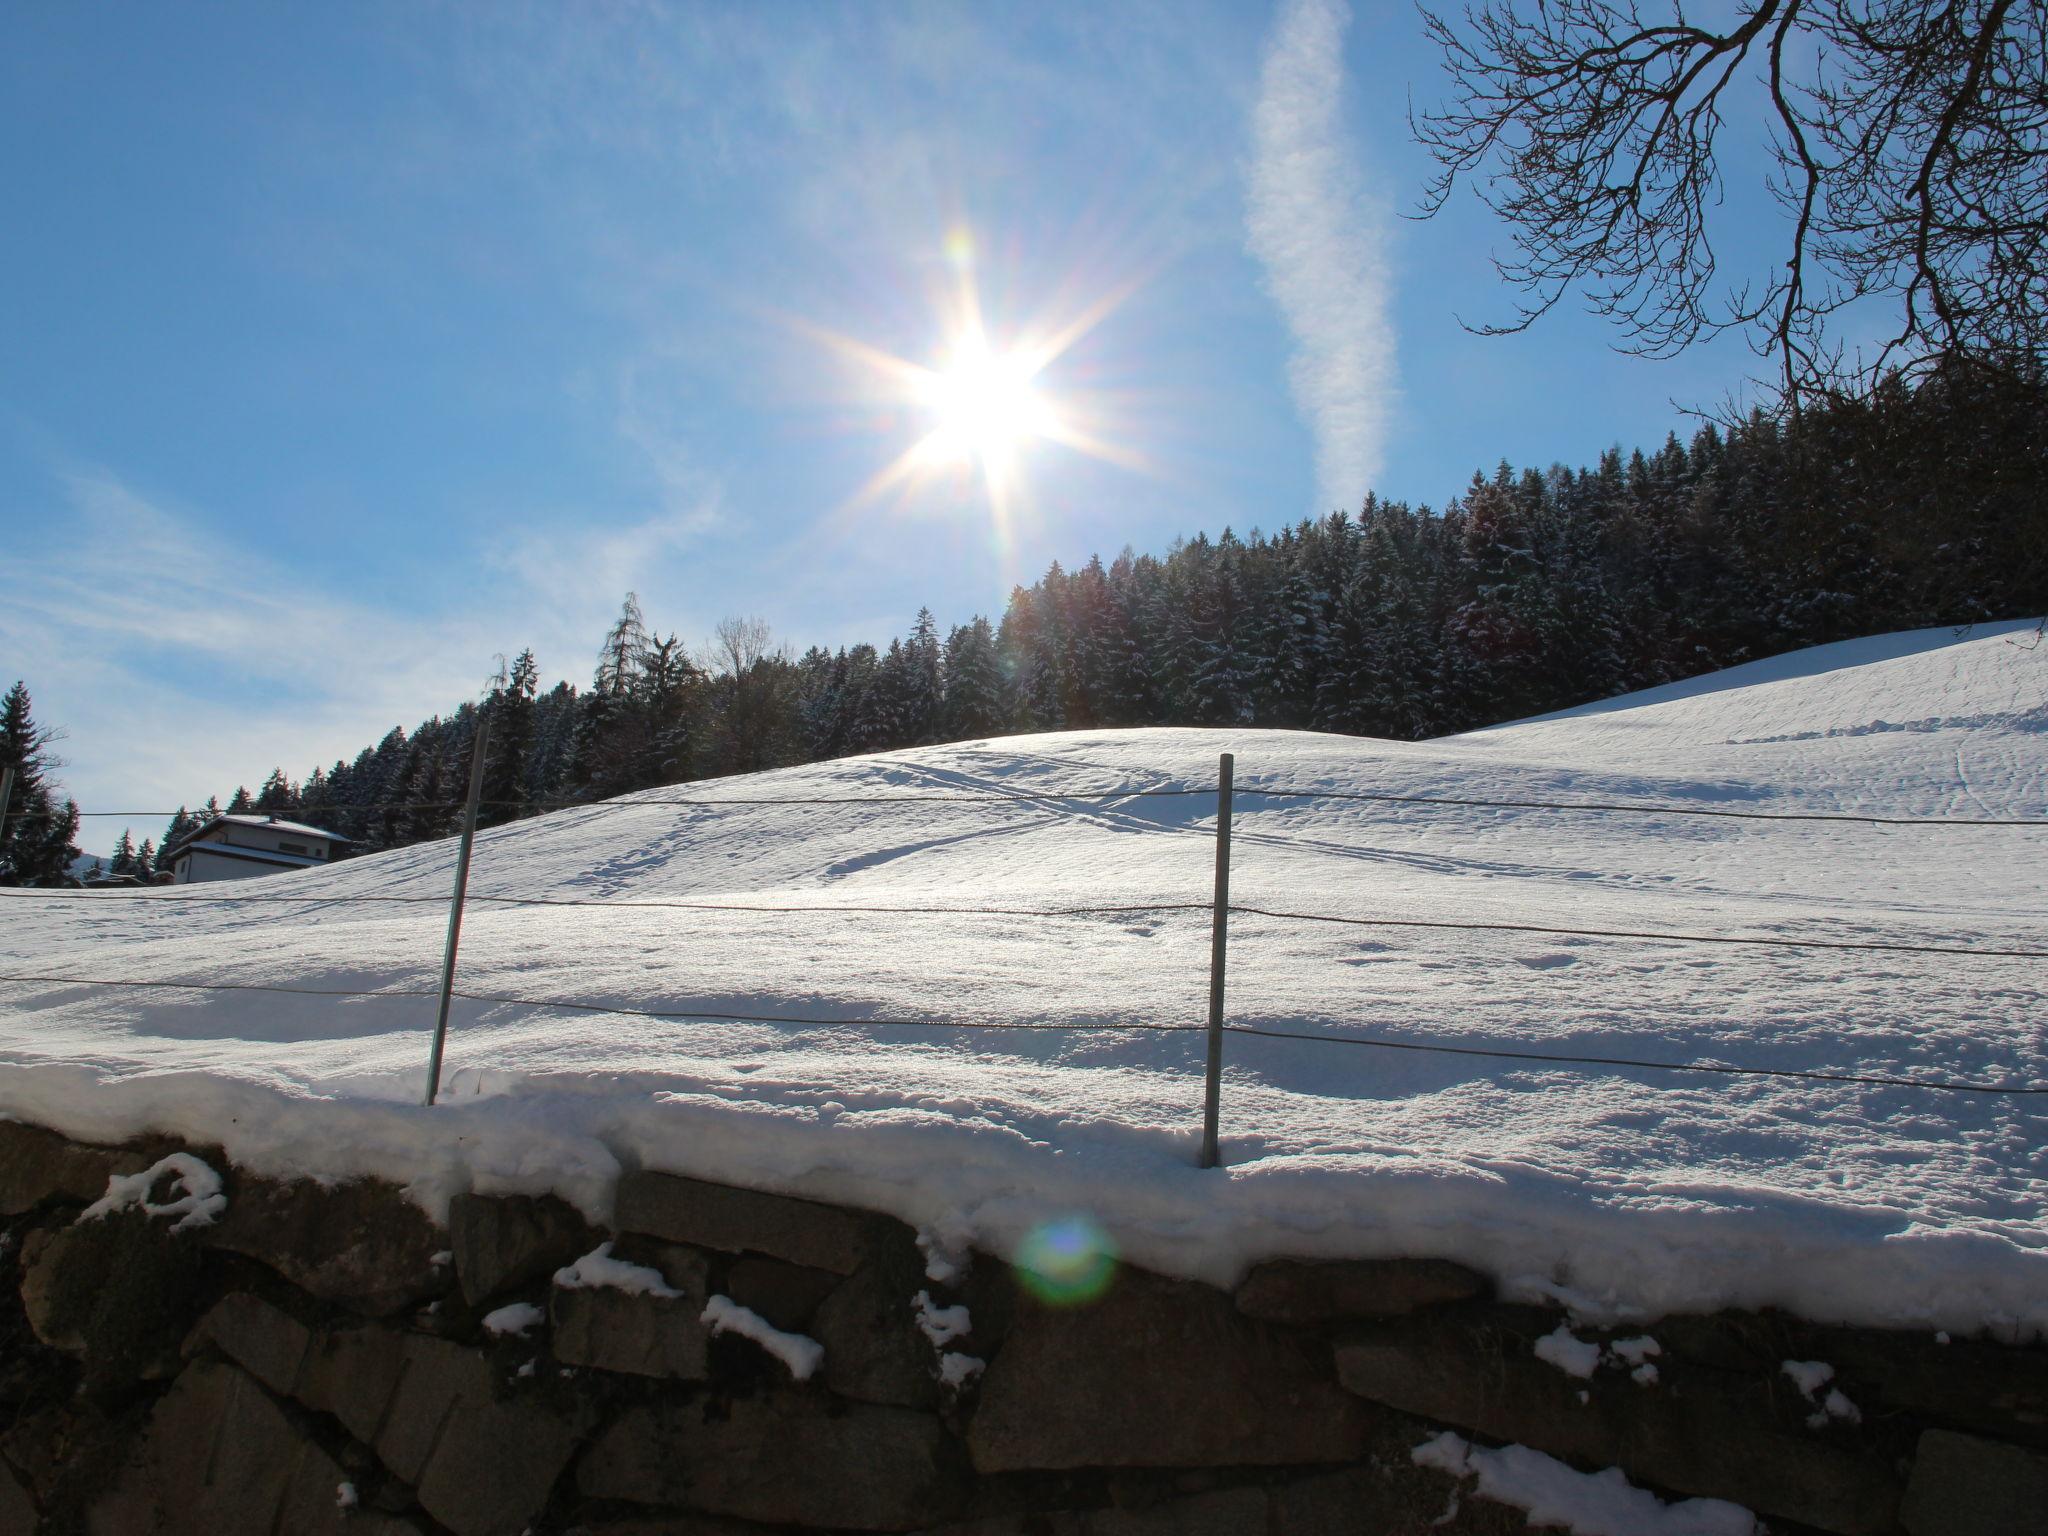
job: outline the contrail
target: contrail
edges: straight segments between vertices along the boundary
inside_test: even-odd
[[[1253,153],[1247,179],[1248,247],[1265,269],[1267,284],[1296,343],[1289,371],[1293,395],[1316,439],[1318,495],[1323,508],[1356,507],[1379,471],[1396,379],[1382,215],[1365,194],[1358,164],[1342,133],[1339,106],[1343,82],[1342,40],[1351,15],[1343,0],[1285,0],[1268,42],[1252,124]]]

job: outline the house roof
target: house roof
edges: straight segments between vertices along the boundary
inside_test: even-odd
[[[222,813],[213,817],[191,835],[196,837],[220,824],[227,823],[246,826],[265,827],[284,832],[313,836],[337,842],[349,842],[348,838],[328,830],[263,814]]]

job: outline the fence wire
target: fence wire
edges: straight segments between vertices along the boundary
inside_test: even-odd
[[[1829,1082],[2001,1096],[2048,1096],[2048,1085],[1902,1077],[1704,1063],[1676,1063],[1637,1058],[1540,1052],[1320,1033],[1231,1023],[1226,1034],[1441,1055],[1519,1060],[1568,1067],[1582,1066]],[[744,1023],[831,1029],[915,1029],[1039,1033],[1129,1033],[1207,1036],[1204,1027],[1124,1020],[1019,1022],[949,1018],[762,1014],[691,1008],[656,1009],[575,999],[538,998],[455,989],[450,996],[479,1004],[621,1016],[668,1022]],[[212,992],[249,992],[334,998],[417,1000],[439,997],[438,989],[398,988],[380,990],[300,987],[283,984],[98,978],[47,974],[4,974],[0,983]]]
[[[1708,1074],[2008,1096],[2048,1095],[2048,1085],[1761,1067],[1459,1045],[1226,1023],[1224,1034],[1450,1056],[1525,1061],[1556,1067]],[[1971,960],[2048,958],[2048,950],[1970,945],[1614,929],[1508,922],[1329,914],[1230,904],[1227,913],[1284,922],[1805,951],[1858,951]],[[1606,802],[1452,796],[1234,785],[1233,796],[1288,802],[1353,802],[1435,808],[1952,829],[2045,827],[2048,818],[1922,817]],[[1018,806],[1081,807],[1149,799],[1217,797],[1218,786],[1129,785],[1094,791],[950,791],[828,796],[680,796],[612,801],[478,802],[482,808],[535,814],[571,810],[605,813],[663,808]],[[451,989],[446,995],[479,1004],[589,1013],[681,1023],[730,1023],[869,1030],[898,1029],[1078,1033],[1208,1034],[1204,1027],[1121,1020],[1031,1022],[884,1016],[830,1017],[636,1006],[579,999],[529,997]],[[582,898],[473,893],[466,900],[511,907],[657,909],[835,917],[902,915],[1047,920],[1217,910],[1211,902],[1125,903],[1054,908],[860,903],[809,904],[718,902],[649,898]],[[227,981],[171,981],[40,974],[4,974],[0,983],[209,992],[248,992],[312,997],[415,1000],[442,997],[440,989],[331,988]],[[228,905],[447,905],[443,896],[384,893],[313,895],[279,892],[200,892],[184,886],[175,897],[136,888],[90,893],[14,888],[6,896],[105,901],[109,896]],[[300,807],[289,817],[462,810],[466,802],[390,802],[370,805]],[[77,811],[77,815],[145,820],[179,814],[167,811]]]

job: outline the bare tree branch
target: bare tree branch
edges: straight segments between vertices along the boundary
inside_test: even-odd
[[[1775,359],[1783,398],[1796,411],[1803,394],[1865,388],[1886,370],[1922,373],[1947,354],[2042,359],[2048,344],[2048,7],[2039,0],[1748,0],[1722,30],[1689,23],[1681,6],[1648,20],[1636,0],[1542,0],[1530,7],[1489,0],[1456,18],[1424,9],[1424,27],[1443,54],[1451,85],[1445,106],[1410,118],[1440,168],[1424,187],[1421,214],[1434,215],[1465,180],[1509,228],[1513,251],[1495,264],[1518,298],[1513,319],[1472,327],[1492,335],[1525,330],[1572,291],[1619,329],[1623,351],[1666,357],[1719,330],[1746,329],[1760,354]],[[1710,222],[1722,196],[1716,144],[1734,94],[1752,85],[1762,92],[1779,169],[1771,188],[1788,214],[1786,254],[1774,272],[1720,284]],[[1848,350],[1833,332],[1847,310],[1888,302],[1898,317],[1873,355]]]

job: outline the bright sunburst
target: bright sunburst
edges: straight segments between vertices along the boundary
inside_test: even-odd
[[[1076,390],[1056,388],[1051,375],[1061,357],[1110,313],[1134,285],[1105,285],[1094,302],[1077,306],[1078,312],[996,331],[986,321],[976,280],[975,242],[965,229],[954,229],[943,243],[952,285],[934,298],[940,339],[929,364],[911,361],[841,334],[802,324],[801,328],[860,365],[870,382],[862,392],[907,418],[911,429],[899,452],[852,497],[849,511],[889,497],[933,490],[953,494],[968,487],[963,475],[979,482],[999,542],[1007,543],[1015,517],[1029,501],[1026,464],[1034,449],[1050,444],[1135,468],[1146,468],[1137,452],[1116,443],[1102,413]]]
[[[982,334],[963,336],[946,365],[925,378],[921,394],[936,423],[920,450],[933,458],[979,461],[983,466],[1008,461],[1028,440],[1055,435],[1058,424],[1048,403],[1041,397],[1035,379],[1043,363],[1027,352],[996,353]]]

